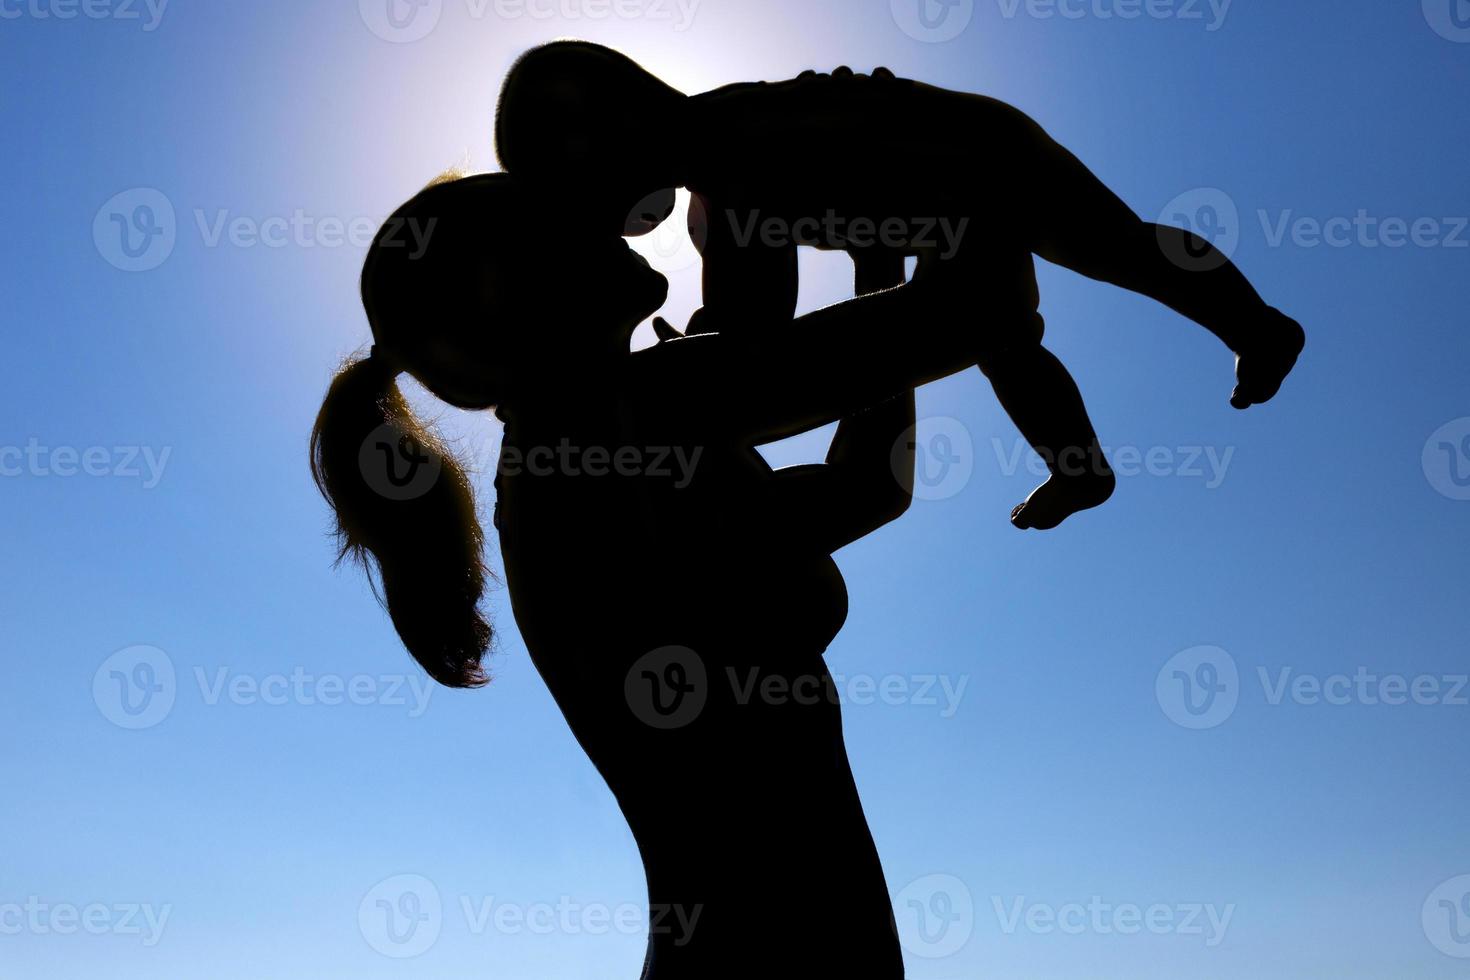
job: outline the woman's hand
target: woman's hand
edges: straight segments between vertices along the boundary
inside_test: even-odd
[[[854,264],[854,282],[856,295],[864,295],[903,284],[906,278],[905,256],[902,252],[880,246],[863,248],[849,248],[848,253]]]
[[[819,73],[812,69],[806,70],[797,76],[798,80],[819,79],[848,80],[871,79],[883,81],[896,80],[897,75],[889,69],[881,66],[875,67],[870,74],[855,73],[851,67],[843,65],[836,68],[829,74]]]
[[[663,317],[659,316],[653,319],[652,324],[653,329],[659,343],[663,343],[684,338],[685,334],[679,331]]]

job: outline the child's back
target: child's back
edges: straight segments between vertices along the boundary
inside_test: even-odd
[[[844,223],[859,219],[995,218],[1015,196],[1015,183],[1026,175],[1016,162],[1030,157],[1044,133],[1018,109],[982,96],[956,92],[889,76],[834,76],[810,74],[788,81],[735,85],[692,97],[694,143],[700,160],[690,185],[716,201],[788,219],[834,216]]]

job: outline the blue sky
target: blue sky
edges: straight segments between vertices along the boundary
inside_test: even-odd
[[[1042,267],[1050,343],[1075,372],[1115,460],[1134,460],[1113,503],[1048,535],[1015,533],[1004,518],[1034,481],[991,394],[974,371],[922,391],[920,440],[934,465],[909,516],[841,553],[853,614],[827,655],[847,694],[846,736],[916,978],[1445,978],[1470,976],[1469,704],[1464,613],[1470,458],[1466,320],[1470,7],[1464,0],[1152,0],[976,0],[919,11],[911,0],[620,0],[442,0],[314,4],[0,0],[0,106],[6,138],[6,383],[0,389],[4,753],[0,845],[0,972],[21,978],[632,977],[642,962],[641,869],[623,821],[531,668],[500,591],[491,600],[501,638],[494,686],[474,694],[426,689],[358,574],[332,571],[326,514],[306,475],[305,436],[335,362],[368,339],[354,290],[363,232],[446,165],[494,169],[490,114],[501,74],[524,47],[563,34],[619,45],[686,90],[851,63],[1001,97],[1030,112],[1142,214],[1207,222],[1268,299],[1306,324],[1310,352],[1276,404],[1242,415],[1227,408],[1231,363],[1208,334],[1144,299]],[[494,422],[418,399],[489,473],[498,443]],[[678,323],[696,306],[697,272],[675,240],[643,241],[676,282],[665,314]],[[849,276],[839,256],[804,257],[803,307],[842,298]],[[819,434],[770,451],[781,462],[820,456]],[[388,932],[380,899],[420,931]],[[131,256],[112,216],[131,226]]]

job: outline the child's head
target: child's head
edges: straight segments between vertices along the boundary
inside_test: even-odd
[[[502,86],[496,120],[497,155],[504,169],[518,176],[553,183],[564,193],[591,193],[603,198],[614,197],[625,214],[642,198],[675,185],[671,162],[678,135],[675,124],[685,97],[623,54],[603,46],[581,41],[557,41],[530,50],[512,66]]]

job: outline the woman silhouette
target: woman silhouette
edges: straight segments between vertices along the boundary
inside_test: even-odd
[[[976,364],[973,321],[951,330],[944,318],[952,276],[923,270],[914,283],[782,323],[795,289],[782,280],[790,256],[756,258],[775,270],[771,284],[750,283],[735,307],[748,314],[770,295],[770,323],[679,339],[660,323],[663,344],[630,354],[631,331],[664,303],[668,283],[619,239],[535,200],[503,174],[438,181],[401,208],[379,233],[364,264],[362,296],[375,339],[374,354],[345,366],[331,385],[312,435],[313,471],[336,514],[344,554],[377,567],[386,608],[408,650],[434,678],[450,686],[479,686],[491,629],[477,609],[486,577],[473,493],[465,472],[410,412],[393,379],[406,371],[450,405],[495,410],[506,429],[497,479],[496,520],[513,613],[532,658],[580,743],[615,795],[638,843],[647,876],[651,933],[645,977],[661,980],[726,976],[903,976],[886,886],[846,756],[839,707],[821,655],[847,615],[845,587],[830,553],[903,513],[912,487],[912,388]],[[771,472],[753,447],[843,418],[826,465]],[[706,291],[728,291],[742,278],[729,251],[712,241],[706,247]],[[883,257],[858,263],[860,292],[902,281],[902,261]],[[431,477],[384,483],[384,444]],[[1030,315],[1023,288],[1013,290],[1017,317]],[[420,251],[405,230],[429,231]]]

